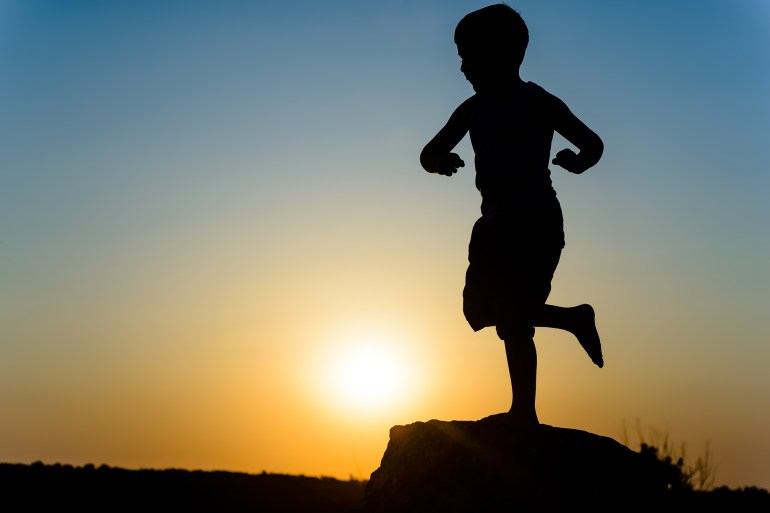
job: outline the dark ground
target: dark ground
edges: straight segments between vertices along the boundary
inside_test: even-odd
[[[320,513],[363,513],[366,481],[273,474],[251,474],[219,471],[157,470],[129,470],[105,466],[86,465],[80,468],[69,465],[35,463],[31,465],[0,463],[0,512],[44,511],[157,512],[214,512],[219,513],[240,512],[281,513],[305,512]],[[770,493],[765,489],[750,487],[736,490],[721,487],[708,492],[675,492],[657,509],[656,513],[667,512],[770,512]]]

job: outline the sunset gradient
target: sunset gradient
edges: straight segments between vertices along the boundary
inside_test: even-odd
[[[474,1],[330,1],[321,2],[0,0],[0,461],[287,473],[365,479],[378,467],[392,425],[431,420],[473,420],[504,411],[511,403],[504,348],[492,329],[474,333],[461,315],[468,239],[480,205],[467,138],[457,149],[467,164],[454,178],[426,174],[417,161],[421,149],[472,90],[461,74],[452,34],[462,15],[488,4]],[[717,467],[716,484],[770,488],[770,174],[770,3],[761,0],[680,2],[525,0],[510,3],[529,25],[530,42],[521,75],[558,95],[605,141],[601,163],[581,176],[551,169],[565,216],[566,243],[549,302],[565,306],[592,303],[604,346],[605,368],[595,367],[572,336],[555,330],[538,329],[538,412],[542,423],[601,434],[634,444],[637,425],[666,432],[694,459],[709,445]],[[553,153],[567,144],[557,137]]]

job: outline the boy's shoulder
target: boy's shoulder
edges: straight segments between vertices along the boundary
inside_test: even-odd
[[[526,82],[527,102],[530,109],[534,109],[543,120],[543,121],[562,116],[565,105],[564,102],[557,96],[538,84],[533,82]]]
[[[525,82],[528,89],[528,93],[536,99],[545,102],[553,101],[554,100],[558,100],[558,97],[540,85],[534,82]]]
[[[564,103],[556,96],[535,82],[525,82],[519,90],[501,103],[499,99],[493,100],[477,93],[464,100],[455,110],[451,118],[452,124],[470,127],[480,119],[486,123],[490,115],[496,115],[507,112],[509,108],[518,109],[525,109],[540,123],[550,124],[557,118],[561,117],[564,111]]]
[[[536,94],[537,98],[543,102],[550,105],[556,105],[564,103],[558,96],[536,83],[532,82],[527,82],[532,91]]]
[[[547,108],[557,102],[561,101],[558,97],[544,88],[537,83],[529,81],[524,83],[524,86],[516,96],[520,98],[523,96],[524,100],[528,103],[533,104],[540,108]],[[475,110],[479,108],[489,107],[489,100],[485,100],[484,97],[478,94],[474,94],[466,99],[456,108],[456,112],[461,115],[469,115]]]
[[[477,105],[479,95],[475,94],[466,99],[456,107],[452,115],[452,121],[458,122],[467,123],[472,117]]]
[[[467,111],[471,109],[475,106],[478,101],[478,95],[474,94],[463,101],[456,109],[458,111]]]

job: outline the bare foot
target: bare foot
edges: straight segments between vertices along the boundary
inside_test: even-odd
[[[593,362],[599,367],[603,367],[604,363],[602,354],[601,343],[595,323],[595,314],[593,309],[589,304],[585,304],[574,307],[577,318],[574,327],[572,331],[575,335],[581,345]]]

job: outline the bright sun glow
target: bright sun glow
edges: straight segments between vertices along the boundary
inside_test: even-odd
[[[368,336],[359,336],[347,339],[331,351],[327,365],[327,383],[335,403],[355,411],[381,412],[402,404],[408,399],[411,380],[408,370],[410,363],[394,341],[384,337]]]
[[[340,394],[346,396],[353,401],[360,404],[369,401],[385,401],[391,398],[398,387],[399,381],[397,364],[379,348],[369,346],[354,350],[339,363],[338,373],[336,381]]]

